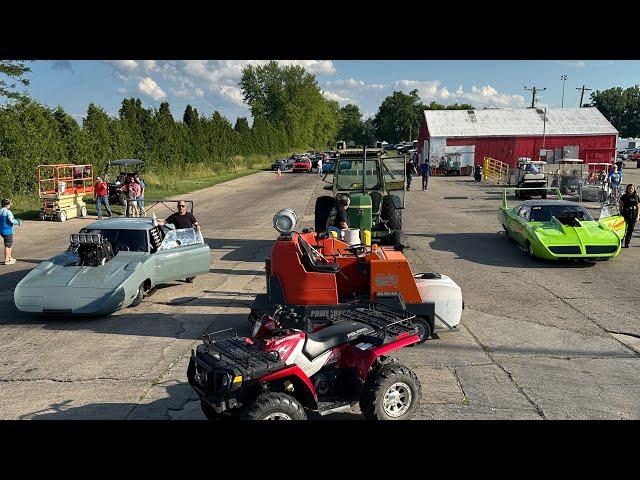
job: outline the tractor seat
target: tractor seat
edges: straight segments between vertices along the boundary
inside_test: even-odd
[[[332,262],[328,263],[318,262],[314,260],[314,256],[310,246],[303,239],[299,239],[299,244],[301,247],[303,264],[308,270],[323,273],[337,273],[340,269],[340,265],[336,262]]]
[[[324,353],[340,345],[348,343],[356,339],[362,335],[371,332],[372,328],[363,323],[352,321],[340,321],[316,332],[308,334],[302,351],[308,359],[312,360]]]

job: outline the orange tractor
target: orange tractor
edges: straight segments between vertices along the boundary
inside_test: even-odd
[[[252,324],[276,306],[309,306],[308,310],[313,317],[313,305],[340,305],[365,300],[384,304],[404,310],[416,316],[415,322],[422,343],[429,337],[437,338],[434,329],[441,326],[453,329],[459,323],[463,307],[461,291],[457,284],[447,276],[434,273],[413,274],[401,246],[385,247],[375,245],[350,245],[328,234],[318,234],[311,229],[304,229],[301,234],[293,230],[298,219],[291,209],[283,209],[274,218],[274,227],[281,233],[272,248],[271,257],[266,259],[267,293],[258,295],[252,305],[249,320]]]

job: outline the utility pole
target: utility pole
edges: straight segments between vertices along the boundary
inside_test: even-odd
[[[583,99],[585,91],[590,91],[593,89],[588,88],[584,85],[581,87],[577,87],[576,89],[581,91],[580,104],[580,108],[582,108]]]
[[[525,85],[524,89],[532,92],[532,101],[530,109],[531,108],[535,108],[535,102],[536,94],[538,91],[542,91],[546,90],[546,87],[541,89],[534,86],[531,88],[527,88]]]
[[[563,81],[562,98],[562,101],[561,108],[563,108],[564,101],[565,83],[566,79],[567,81],[567,75],[565,74],[561,76],[561,80]]]

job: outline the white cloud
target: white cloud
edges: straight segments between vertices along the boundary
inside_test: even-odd
[[[323,90],[321,90],[322,95],[328,100],[333,101],[337,101],[340,105],[353,104],[357,104],[357,102],[350,98],[342,96],[334,92]]]
[[[577,61],[557,61],[556,63],[562,64],[565,65],[576,68],[585,68],[586,66],[586,62],[581,60]]]
[[[336,74],[336,70],[334,65],[332,61],[328,60],[279,60],[278,63],[282,65],[295,65],[302,66],[308,72],[314,75],[332,75]]]
[[[140,62],[143,69],[147,72],[161,71],[160,70],[160,68],[155,60],[144,60]]]
[[[123,94],[127,93],[128,90],[127,89],[123,87],[119,87],[118,89],[117,87],[117,92],[121,94]]]
[[[382,84],[368,84],[361,80],[357,80],[352,78],[345,79],[325,82],[325,86],[329,87],[343,89],[349,89],[362,90],[369,89],[380,90],[388,87],[388,85]]]
[[[144,77],[139,81],[138,86],[138,90],[142,93],[148,96],[157,101],[164,99],[167,95],[153,79],[149,77]]]
[[[114,65],[117,69],[121,70],[130,71],[135,71],[139,67],[138,63],[134,60],[107,60],[104,62]]]
[[[241,89],[237,87],[232,85],[227,85],[219,84],[217,85],[211,85],[210,90],[220,96],[226,100],[230,101],[235,104],[240,106],[244,106],[244,100],[243,95]]]

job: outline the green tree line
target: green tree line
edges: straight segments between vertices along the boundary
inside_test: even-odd
[[[598,109],[619,132],[619,136],[623,138],[634,137],[640,137],[640,86],[637,85],[624,89],[620,87],[615,87],[601,91],[597,90],[591,94],[591,106],[597,107]]]

